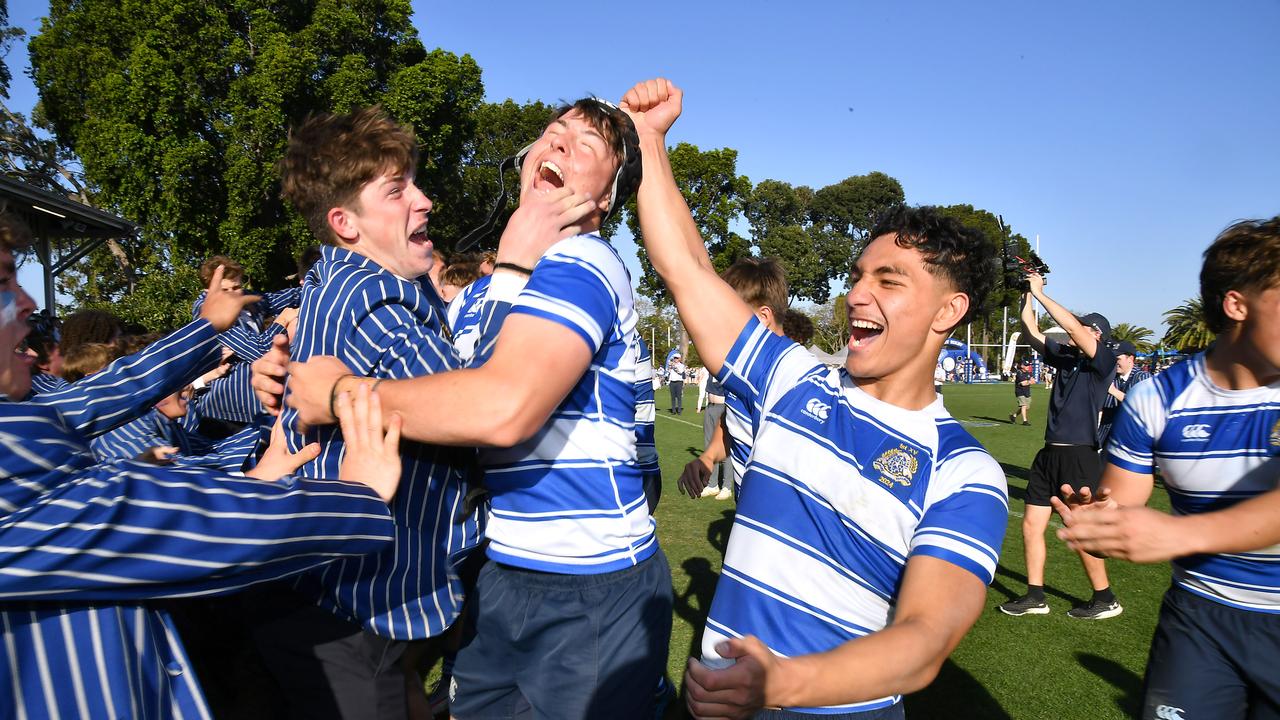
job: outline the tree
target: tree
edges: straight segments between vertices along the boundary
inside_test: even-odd
[[[14,42],[25,36],[25,31],[20,28],[10,26],[8,19],[8,0],[0,0],[0,98],[9,99],[8,91],[12,77],[11,72],[5,60]]]
[[[1131,342],[1139,353],[1149,353],[1157,347],[1149,339],[1155,334],[1151,329],[1141,326],[1137,326],[1121,322],[1112,328],[1111,337],[1115,342],[1126,341]]]
[[[1007,315],[1013,321],[1010,326],[1016,328],[1021,306],[1023,291],[1008,282],[1011,278],[1002,271],[1002,266],[999,262],[990,269],[995,283],[986,300],[984,309],[972,319],[970,331],[978,345],[990,345],[1005,342],[1005,337],[1001,329]],[[1018,256],[1027,257],[1030,249],[1029,244],[1023,236],[1013,232],[996,214],[965,204],[938,207],[941,214],[954,218],[967,227],[981,232],[993,246],[999,259],[1004,244],[1008,243]],[[998,365],[1002,353],[987,347],[978,349],[988,366]],[[962,338],[965,330],[957,329]],[[1041,330],[1047,327],[1041,323]]]
[[[811,315],[815,328],[813,343],[826,352],[836,354],[847,345],[849,338],[849,327],[846,300],[846,293],[835,298],[831,303],[815,306],[814,311]]]
[[[901,184],[889,175],[877,171],[863,175],[853,176],[815,191],[810,207],[810,217],[816,251],[825,258],[835,279],[847,273],[854,259],[869,239],[869,235],[876,220],[889,209],[904,202],[905,197]]]
[[[1202,299],[1198,297],[1193,297],[1177,307],[1165,312],[1164,316],[1168,329],[1162,341],[1163,345],[1169,346],[1184,352],[1195,352],[1206,349],[1216,336],[1208,327],[1204,318]]]
[[[191,266],[209,254],[222,251],[238,259],[252,278],[268,285],[290,273],[297,250],[314,242],[302,219],[281,201],[275,163],[286,146],[288,129],[314,111],[345,111],[375,102],[416,128],[422,153],[417,182],[431,188],[458,177],[464,146],[474,133],[473,116],[483,94],[478,65],[469,57],[424,48],[411,24],[409,0],[327,0],[282,5],[261,0],[141,0],[123,5],[113,0],[53,0],[39,34],[30,40],[33,76],[42,98],[35,119],[53,132],[60,146],[80,157],[88,184],[97,189],[100,204],[141,225],[140,284],[171,285],[176,269]],[[123,301],[122,310],[147,293],[124,298],[126,287],[104,276],[80,289],[77,301]],[[168,318],[147,321],[152,328],[186,320],[186,301],[198,288],[173,288],[179,299]]]
[[[668,151],[673,173],[707,248],[713,264],[717,270],[723,270],[741,257],[750,255],[750,245],[744,238],[730,231],[729,226],[742,213],[743,205],[751,189],[750,179],[736,173],[737,150],[728,148],[703,151],[693,144],[681,143]],[[644,273],[639,282],[640,292],[660,307],[670,304],[671,298],[665,286],[657,275],[647,257],[633,199],[629,204],[626,222],[636,240],[638,257]]]

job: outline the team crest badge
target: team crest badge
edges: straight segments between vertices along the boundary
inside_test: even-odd
[[[1271,429],[1269,441],[1271,446],[1276,447],[1280,447],[1280,420],[1278,419]]]
[[[875,460],[872,467],[881,473],[880,481],[888,487],[892,487],[896,483],[909,488],[919,468],[919,464],[916,454],[916,450],[902,443],[898,447],[888,449]]]

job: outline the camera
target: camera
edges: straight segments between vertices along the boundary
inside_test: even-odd
[[[1049,274],[1050,268],[1034,251],[1028,250],[1026,258],[1019,255],[1020,250],[1015,240],[1009,238],[1003,245],[1002,253],[1003,257],[1004,283],[1007,288],[1014,289],[1024,293],[1030,290],[1027,276],[1031,273],[1035,273],[1045,276]]]

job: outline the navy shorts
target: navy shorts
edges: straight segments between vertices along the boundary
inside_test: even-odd
[[[1027,505],[1050,506],[1050,498],[1059,495],[1061,486],[1067,483],[1077,490],[1085,486],[1096,492],[1101,476],[1102,466],[1096,450],[1092,446],[1078,445],[1045,445],[1036,455],[1032,463],[1025,499]]]
[[[529,571],[489,561],[482,570],[468,611],[467,636],[455,663],[450,710],[457,720],[526,717],[572,720],[578,718],[652,718],[656,688],[666,669],[673,603],[671,576],[665,556],[659,548],[653,556],[633,567],[597,575],[570,575]]]
[[[1275,720],[1280,715],[1280,615],[1234,608],[1174,586],[1165,594],[1152,643],[1144,684],[1142,718],[1149,720]]]

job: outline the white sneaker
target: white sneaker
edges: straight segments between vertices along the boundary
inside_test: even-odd
[[[709,497],[716,496],[721,490],[713,486],[707,485],[701,493],[701,497]]]
[[[721,489],[716,495],[716,500],[728,500],[733,498],[732,490],[726,486]]]

